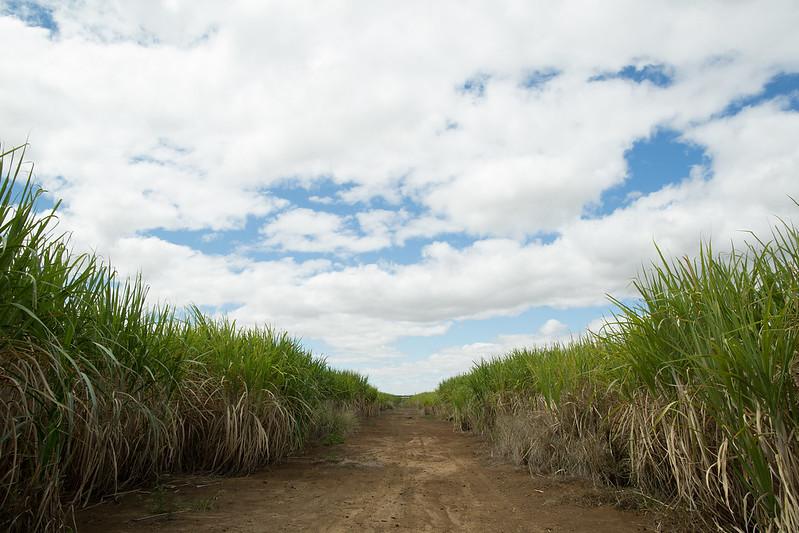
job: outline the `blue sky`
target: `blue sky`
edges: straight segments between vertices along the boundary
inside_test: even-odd
[[[473,361],[518,347],[563,342],[600,327],[613,312],[606,295],[633,301],[632,278],[655,259],[655,242],[671,256],[695,254],[700,239],[712,239],[718,251],[747,239],[747,228],[765,235],[777,217],[795,219],[799,161],[794,139],[799,138],[799,8],[795,2],[687,4],[617,1],[576,9],[571,3],[530,2],[512,12],[489,2],[379,5],[362,1],[339,7],[239,0],[221,9],[212,1],[73,2],[0,0],[0,41],[11,53],[0,66],[2,143],[30,142],[36,177],[49,191],[48,200],[63,199],[60,223],[77,249],[97,251],[127,276],[142,272],[154,303],[195,304],[210,314],[224,314],[244,325],[267,323],[293,333],[336,366],[363,370],[383,390],[405,394],[433,388],[440,379],[467,370]]]

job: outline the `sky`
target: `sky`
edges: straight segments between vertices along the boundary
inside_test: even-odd
[[[150,287],[150,303],[192,304],[245,326],[266,324],[290,332],[336,367],[361,370],[383,391],[406,394],[433,389],[441,379],[468,370],[474,361],[521,347],[563,342],[599,328],[614,312],[607,295],[634,302],[633,278],[656,259],[655,243],[670,257],[696,255],[701,241],[711,240],[720,253],[751,238],[746,229],[766,237],[778,218],[797,220],[799,185],[799,9],[797,1],[455,1],[419,2],[193,1],[0,0],[0,141],[7,147],[29,141],[35,176],[52,201],[62,199],[59,229],[70,232],[75,251],[93,251],[112,263],[123,277],[141,273]]]

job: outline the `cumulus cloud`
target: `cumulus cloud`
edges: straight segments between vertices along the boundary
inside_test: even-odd
[[[263,227],[261,232],[265,235],[264,245],[288,251],[311,252],[342,252],[360,253],[377,250],[390,246],[391,240],[386,225],[386,218],[393,215],[389,212],[371,212],[358,214],[357,218],[360,223],[360,228],[367,234],[361,237],[354,229],[347,227],[352,217],[343,217],[330,213],[301,208],[296,208],[282,213]]]
[[[0,111],[7,145],[30,138],[38,177],[54,196],[65,199],[60,221],[79,249],[95,249],[127,274],[142,270],[156,300],[224,307],[241,323],[270,323],[331,346],[331,358],[360,364],[403,357],[394,344],[402,336],[442,336],[457,320],[509,316],[537,306],[568,308],[601,304],[606,294],[631,295],[630,278],[654,257],[654,241],[673,256],[694,253],[700,238],[713,238],[720,248],[745,238],[742,228],[766,233],[775,216],[790,218],[796,210],[787,194],[797,195],[799,116],[786,97],[756,102],[734,114],[724,113],[730,105],[757,93],[779,72],[799,72],[799,6],[794,2],[692,3],[619,1],[612,3],[540,2],[499,9],[494,3],[450,2],[354,3],[345,8],[301,2],[184,2],[47,1],[33,2],[16,15],[10,3],[0,13],[0,43],[13,52],[0,63]],[[624,205],[611,213],[600,210],[605,192],[633,180],[625,152],[663,128],[676,131],[680,140],[705,150],[708,160],[650,193],[628,193]],[[206,232],[200,243],[225,242],[229,231],[246,232],[250,220],[256,228],[247,244],[226,255],[153,236],[154,230]],[[470,344],[430,357],[429,377],[461,369],[480,348]],[[283,194],[288,184],[311,187],[324,181],[332,188],[302,201]],[[388,386],[416,366],[386,365],[369,369]],[[57,31],[30,25],[32,5],[48,9]],[[534,338],[558,338],[565,332],[550,322]],[[487,340],[489,351],[536,339]],[[268,260],[253,252],[270,250]]]

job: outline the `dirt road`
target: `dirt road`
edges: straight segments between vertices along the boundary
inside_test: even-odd
[[[257,474],[235,478],[174,478],[157,492],[130,494],[119,503],[106,503],[78,515],[78,532],[125,532],[162,531],[166,532],[371,531],[577,532],[614,533],[647,531],[642,517],[606,506],[596,508],[581,502],[592,489],[580,484],[544,478],[531,478],[526,471],[491,461],[480,438],[453,432],[448,423],[419,415],[415,410],[398,409],[363,421],[360,430],[340,445],[314,448],[306,454]]]

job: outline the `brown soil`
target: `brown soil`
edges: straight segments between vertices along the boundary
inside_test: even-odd
[[[419,415],[415,410],[399,409],[362,421],[360,429],[343,444],[310,449],[304,455],[250,476],[232,478],[204,477],[171,478],[159,491],[131,493],[116,503],[106,503],[79,513],[77,525],[80,532],[125,532],[158,531],[171,532],[374,531],[576,532],[609,533],[651,531],[644,516],[607,505],[596,506],[597,492],[586,484],[541,477],[531,477],[527,471],[491,460],[480,437],[453,432],[449,423]]]

